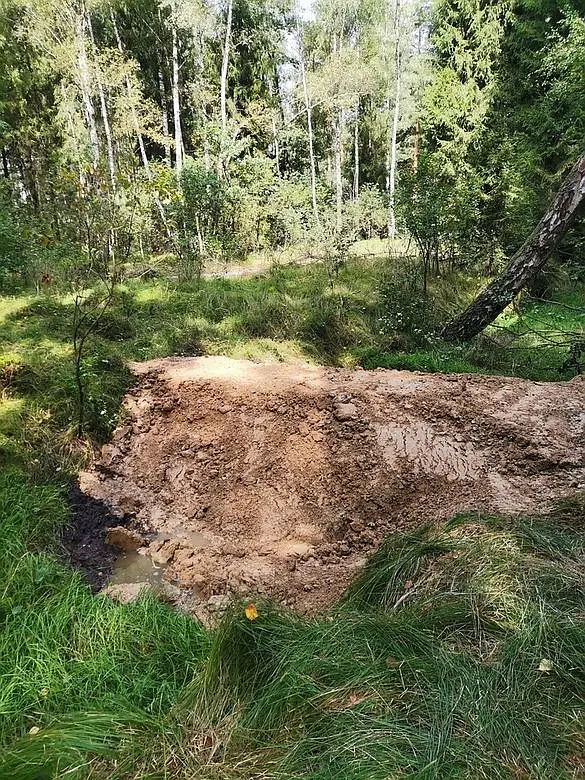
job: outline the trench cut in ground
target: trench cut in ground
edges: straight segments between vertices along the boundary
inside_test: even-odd
[[[231,595],[265,594],[310,615],[322,611],[338,597],[389,532],[448,518],[457,512],[479,509],[490,512],[516,513],[545,511],[555,499],[582,488],[585,482],[585,381],[543,384],[512,378],[333,369],[300,364],[263,364],[217,357],[156,360],[131,366],[140,381],[125,399],[122,422],[92,468],[79,476],[80,487],[86,494],[105,503],[135,535],[138,553],[149,555],[167,583],[174,583],[176,598],[193,611],[220,609]]]

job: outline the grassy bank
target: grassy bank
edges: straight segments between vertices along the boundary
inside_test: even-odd
[[[73,434],[76,405],[71,343],[73,302],[66,294],[22,295],[0,298],[0,515],[0,778],[235,778],[572,777],[585,770],[583,735],[585,592],[582,581],[583,505],[576,503],[548,519],[513,521],[476,517],[390,539],[340,604],[322,619],[307,621],[262,603],[258,620],[248,621],[240,606],[212,632],[149,597],[126,607],[92,595],[80,576],[59,562],[58,531],[67,521],[66,493],[70,479],[87,457],[91,441],[104,441],[117,422],[120,400],[132,380],[125,363],[168,355],[224,354],[255,359],[306,360],[335,365],[508,373],[542,380],[567,378],[577,371],[567,363],[567,334],[583,329],[577,296],[562,291],[564,306],[532,302],[500,321],[487,340],[470,348],[447,348],[434,335],[436,323],[474,294],[471,284],[460,278],[438,282],[422,303],[404,271],[378,259],[352,261],[333,275],[323,265],[277,268],[264,277],[179,284],[161,280],[125,282],[89,344],[82,368],[87,397],[88,438],[80,443]]]
[[[47,541],[64,516],[58,494],[47,488],[33,488],[13,477],[3,481],[3,493],[13,500],[0,542],[11,550],[11,562],[0,574],[2,599],[0,736],[6,747],[0,764],[0,777],[35,778],[315,778],[576,777],[585,768],[584,709],[585,588],[582,575],[583,504],[565,506],[549,519],[513,521],[475,516],[457,518],[444,526],[390,537],[340,603],[321,619],[305,620],[260,602],[256,621],[247,620],[242,605],[226,616],[217,631],[209,631],[147,597],[136,605],[122,606],[92,597],[77,575],[63,567],[48,552],[24,553],[24,542],[37,546],[44,532]]]

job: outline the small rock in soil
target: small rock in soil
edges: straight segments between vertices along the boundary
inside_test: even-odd
[[[149,588],[148,583],[135,583],[113,584],[108,585],[100,591],[100,594],[108,597],[115,601],[124,604],[132,603],[137,600],[143,591]]]
[[[219,594],[210,596],[206,604],[209,611],[214,612],[219,612],[223,611],[228,607],[230,600],[229,595],[225,594]]]
[[[151,550],[151,557],[153,562],[157,565],[166,565],[173,557],[180,545],[177,540],[165,541],[158,549]]]
[[[335,404],[334,409],[334,415],[336,419],[342,422],[353,420],[357,417],[358,413],[357,407],[352,403],[339,403]]]

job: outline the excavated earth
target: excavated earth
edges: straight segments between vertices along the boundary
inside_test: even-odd
[[[108,540],[120,547],[135,548],[163,570],[163,579],[173,584],[177,600],[196,613],[221,609],[231,595],[266,594],[307,614],[319,612],[336,599],[389,532],[447,518],[462,510],[519,513],[544,511],[555,499],[585,488],[585,381],[579,378],[565,383],[536,383],[515,378],[423,374],[398,371],[353,371],[292,364],[261,364],[218,357],[157,360],[132,366],[140,382],[125,398],[125,418],[93,467],[80,475],[79,484],[86,495],[104,503],[126,526]]]

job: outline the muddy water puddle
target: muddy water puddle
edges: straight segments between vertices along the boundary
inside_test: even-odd
[[[112,575],[110,579],[110,584],[123,584],[146,583],[153,587],[160,586],[162,581],[162,576],[166,567],[155,565],[150,556],[134,552],[128,552],[118,556],[114,562]]]
[[[163,576],[167,566],[154,563],[150,555],[146,552],[132,551],[120,554],[114,561],[112,575],[108,582],[115,585],[145,583],[149,585],[154,589],[160,588],[163,582]],[[212,542],[199,532],[181,526],[174,527],[172,531],[156,533],[149,539],[153,542],[159,541],[163,542],[175,539],[194,549],[198,549],[210,546]]]
[[[155,540],[176,539],[195,549],[198,549],[211,546],[212,542],[200,532],[188,529],[181,525],[172,528],[172,532],[166,534],[162,533],[156,534]]]

